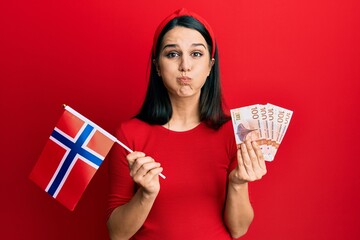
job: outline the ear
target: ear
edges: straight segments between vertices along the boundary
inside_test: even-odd
[[[161,77],[161,74],[159,66],[156,60],[154,58],[153,60],[153,64],[155,65],[158,76]]]
[[[211,68],[212,68],[215,62],[215,60],[216,59],[212,58],[210,64],[211,64]]]
[[[208,76],[210,75],[212,68],[215,62],[215,60],[213,57],[210,62],[210,68]]]

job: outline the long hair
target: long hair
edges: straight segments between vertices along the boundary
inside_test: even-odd
[[[204,85],[201,90],[199,106],[200,120],[208,125],[211,129],[218,129],[231,118],[223,112],[223,99],[221,89],[220,74],[219,59],[217,46],[215,46],[215,52],[214,57],[215,61],[210,73]],[[150,79],[145,99],[139,113],[135,117],[150,124],[164,125],[169,121],[172,115],[172,108],[169,96],[166,88],[163,83],[162,79],[157,74],[155,63],[151,60]],[[196,19],[190,16],[181,16],[172,20],[167,24],[165,26],[160,34],[157,42],[152,44],[156,44],[156,53],[152,55],[152,59],[158,60],[160,52],[160,48],[164,35],[170,30],[177,26],[185,27],[196,30],[203,36],[207,43],[210,56],[212,51],[212,40],[206,28]]]

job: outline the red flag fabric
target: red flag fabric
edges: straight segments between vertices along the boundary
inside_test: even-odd
[[[68,106],[66,106],[65,110],[53,131],[42,152],[29,177],[33,181],[55,199],[71,211],[73,211],[90,181],[108,153],[116,140],[116,138],[94,123]]]

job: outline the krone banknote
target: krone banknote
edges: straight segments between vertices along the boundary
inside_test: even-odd
[[[267,104],[270,108],[274,108],[274,112],[275,118],[274,116],[275,127],[274,138],[272,142],[271,156],[273,160],[274,158],[276,153],[284,136],[290,122],[293,112],[290,110],[271,104]]]
[[[235,134],[236,144],[241,144],[247,140],[251,141],[260,140],[264,137],[261,134],[260,116],[257,104],[252,106],[243,107],[231,110],[231,116],[234,130]]]

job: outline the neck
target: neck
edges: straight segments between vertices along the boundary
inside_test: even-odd
[[[178,131],[184,131],[189,130],[195,127],[200,123],[199,102],[198,100],[194,101],[190,99],[181,99],[181,101],[172,101],[172,109],[173,111],[172,116],[170,120],[165,126],[171,130]]]

